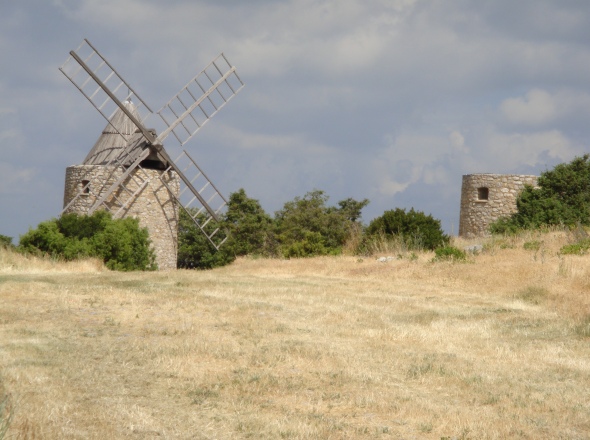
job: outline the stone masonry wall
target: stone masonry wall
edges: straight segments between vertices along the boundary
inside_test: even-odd
[[[516,211],[516,200],[518,195],[526,185],[537,186],[537,176],[527,175],[483,174],[463,175],[461,197],[461,204],[459,228],[459,236],[468,238],[473,237],[489,235],[488,226],[500,217],[507,216]],[[487,199],[483,198],[485,194],[485,188],[487,188]]]
[[[123,183],[129,192],[121,189],[109,197],[105,202],[115,217],[133,217],[139,219],[140,226],[148,229],[156,257],[156,261],[160,270],[176,269],[177,260],[177,249],[178,207],[176,202],[166,187],[158,177],[161,171],[148,169],[136,169],[128,176]],[[96,165],[69,166],[66,171],[64,198],[64,208],[73,201],[66,211],[86,214],[95,201],[122,175],[124,169],[119,167]],[[175,172],[169,172],[164,177],[168,186],[178,195],[179,187],[179,179]],[[90,181],[88,193],[83,193],[83,181]],[[149,183],[135,196],[131,196],[145,181]],[[125,207],[115,216],[121,206]]]

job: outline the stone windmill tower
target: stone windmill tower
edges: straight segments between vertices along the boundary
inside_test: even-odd
[[[537,186],[537,176],[531,175],[495,174],[471,174],[463,176],[462,181],[460,215],[459,236],[467,238],[479,237],[489,235],[488,227],[495,221],[502,217],[508,216],[517,211],[517,197],[526,185]]]
[[[157,264],[160,269],[172,269],[176,267],[177,245],[178,207],[176,200],[179,194],[179,177],[173,170],[162,173],[167,167],[157,156],[143,161],[126,177],[120,181],[118,189],[105,199],[102,208],[110,210],[115,218],[131,216],[138,218],[141,226],[147,228],[155,251]],[[111,119],[81,165],[70,166],[66,170],[64,198],[64,213],[73,212],[80,214],[89,214],[98,201],[115,182],[119,181],[127,168],[132,165],[129,160],[113,163],[120,153],[125,150],[129,141],[135,133],[136,127],[120,108]],[[133,103],[127,101],[123,104],[133,114],[138,114]]]
[[[211,222],[216,223],[227,203],[225,199],[185,149],[173,161],[162,143],[170,133],[182,147],[222,107],[242,89],[243,83],[225,56],[221,54],[196,76],[176,95],[157,112],[165,127],[158,136],[155,129],[147,129],[144,121],[153,112],[88,41],[84,41],[78,49],[70,52],[70,56],[60,69],[108,122],[105,128],[81,165],[69,166],[66,171],[63,213],[72,212],[91,214],[98,209],[109,210],[115,218],[131,216],[139,219],[140,225],[148,229],[160,270],[176,268],[178,219],[180,209],[185,210],[215,248],[219,248],[225,240],[217,227],[206,226]]]

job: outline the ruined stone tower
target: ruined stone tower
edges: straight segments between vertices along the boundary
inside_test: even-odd
[[[114,218],[133,217],[139,219],[140,226],[147,228],[152,242],[158,266],[161,270],[175,269],[177,262],[177,246],[178,204],[171,192],[178,196],[179,186],[179,179],[175,171],[167,171],[161,180],[158,176],[163,173],[166,167],[157,157],[149,156],[127,176],[122,181],[119,188],[105,200],[101,208],[110,210]],[[70,166],[66,169],[64,199],[65,212],[75,212],[81,214],[88,214],[89,210],[114,183],[121,179],[130,162],[119,162],[118,166],[110,165],[133,140],[137,128],[120,109],[114,115],[81,165]],[[125,102],[126,108],[136,115],[135,106],[130,102]]]
[[[523,190],[525,185],[537,186],[537,176],[529,175],[483,174],[463,175],[462,184],[459,231],[459,236],[468,238],[489,235],[488,229],[489,225],[499,218],[516,212],[516,200],[519,193]]]

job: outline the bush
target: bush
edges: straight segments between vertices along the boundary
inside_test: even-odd
[[[179,214],[178,237],[178,245],[177,264],[178,268],[191,269],[209,269],[222,266],[229,264],[235,260],[235,256],[225,244],[218,250],[210,243],[208,239],[186,211],[181,209]],[[204,227],[208,235],[218,227],[220,228],[219,234],[225,234],[223,224],[211,221]],[[189,211],[192,215],[196,215],[197,209],[190,208]],[[204,220],[203,216],[200,220]]]
[[[91,240],[97,256],[101,257],[109,269],[122,271],[141,270],[156,270],[155,255],[150,246],[149,234],[146,228],[140,228],[138,220],[133,218],[125,218],[106,223],[104,229],[95,234]]]
[[[397,237],[410,249],[426,249],[433,250],[438,247],[446,245],[449,241],[450,237],[443,233],[439,220],[434,219],[431,215],[427,215],[422,212],[416,211],[412,208],[407,212],[403,209],[398,208],[386,212],[372,221],[367,228],[367,239],[370,240],[381,235]]]
[[[54,219],[40,223],[36,229],[30,229],[27,233],[20,237],[19,251],[36,255],[46,255],[68,261],[91,257],[101,259],[109,269],[122,271],[141,270],[153,270],[157,269],[154,253],[150,246],[149,234],[146,228],[140,228],[138,220],[133,218],[113,219],[107,211],[98,211],[90,216],[83,216],[73,213],[63,215],[60,219]]]
[[[283,254],[286,258],[300,258],[305,257],[326,255],[329,253],[329,249],[325,245],[324,239],[320,233],[306,231],[303,239],[292,243],[288,246],[284,247]],[[333,252],[337,252],[336,250],[332,250]]]
[[[10,248],[14,248],[14,246],[12,243],[12,237],[7,236],[0,234],[0,248],[8,249]]]
[[[532,241],[528,241],[523,244],[523,249],[533,251],[538,251],[541,247],[543,245],[543,241],[534,240]]]
[[[340,254],[346,241],[358,231],[359,219],[363,208],[370,202],[366,199],[359,201],[349,198],[338,203],[339,208],[327,206],[328,197],[323,191],[316,190],[306,193],[303,198],[297,197],[292,201],[285,203],[283,209],[275,213],[275,231],[281,254],[285,257],[308,257],[317,255]]]
[[[575,158],[571,163],[557,165],[553,170],[543,172],[539,178],[537,188],[526,186],[517,199],[517,212],[510,217],[499,219],[490,226],[490,232],[495,233],[512,233],[520,229],[530,229],[545,226],[563,225],[570,226],[577,224],[590,225],[590,154]]]
[[[58,224],[56,218],[39,224],[36,229],[30,229],[27,233],[20,237],[20,242],[18,248],[21,251],[37,255],[47,254],[51,256],[66,258],[63,256],[66,245],[66,240],[64,236],[59,230]]]
[[[590,239],[583,239],[576,243],[565,245],[560,249],[560,253],[564,255],[583,255],[587,254],[590,249]]]
[[[250,255],[273,255],[276,250],[274,245],[273,220],[262,208],[257,200],[248,197],[243,188],[234,193],[230,194],[227,211],[220,222],[209,222],[205,227],[208,233],[219,227],[219,234],[225,234],[228,238],[218,251],[214,247],[184,209],[180,213],[178,235],[179,244],[178,259],[178,267],[192,269],[209,269],[226,265],[234,261],[237,256]],[[194,215],[196,210],[188,210]]]
[[[454,261],[452,262],[466,261],[466,255],[465,251],[459,249],[453,246],[446,246],[435,249],[435,256],[432,261]]]
[[[515,235],[521,231],[521,227],[513,221],[512,217],[501,217],[489,225],[489,229],[492,234],[503,235]]]
[[[357,235],[362,228],[359,221],[363,207],[369,204],[368,200],[357,201],[351,198],[338,202],[339,208],[327,206],[328,197],[321,191],[317,190],[307,193],[303,198],[297,197],[292,201],[285,203],[283,209],[275,213],[274,220],[264,211],[257,200],[249,198],[243,188],[230,195],[227,212],[220,223],[215,225],[229,234],[227,240],[218,252],[214,248],[186,213],[181,212],[179,227],[179,240],[178,267],[207,269],[231,263],[237,256],[252,255],[293,258],[340,253],[343,246],[350,237]],[[213,227],[211,222],[207,227]]]

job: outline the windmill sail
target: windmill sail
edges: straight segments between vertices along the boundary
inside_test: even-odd
[[[222,53],[209,63],[207,67],[198,74],[176,95],[157,112],[168,128],[157,137],[162,143],[171,132],[181,145],[185,144],[230,100],[243,88],[244,84],[238,75],[236,70]]]
[[[151,174],[145,172],[146,178],[142,177],[142,164],[160,164],[163,170],[158,176],[164,186],[168,187],[167,176],[171,170],[179,176],[185,188],[181,192],[187,192],[191,197],[185,205],[173,190],[171,193],[189,214],[195,223],[205,234],[214,247],[218,249],[224,240],[223,234],[218,234],[219,228],[208,228],[210,221],[218,221],[220,214],[227,203],[222,195],[186,151],[175,161],[171,159],[161,143],[171,133],[182,146],[231,99],[245,86],[234,68],[223,54],[218,56],[174,97],[157,112],[167,127],[157,138],[155,131],[146,128],[144,121],[152,112],[147,105],[88,41],[84,41],[78,49],[70,52],[70,56],[60,70],[83,94],[108,122],[107,127],[85,160],[86,164],[104,164],[114,167],[110,177],[117,175],[115,180],[108,178],[95,196],[97,200],[87,212],[91,213],[101,207],[109,209],[117,214],[125,210],[128,203],[136,197],[149,182]],[[176,163],[188,158],[188,166],[183,168]],[[88,184],[80,190],[80,195],[89,193]],[[134,178],[133,189],[128,188],[125,183]],[[196,210],[190,206],[195,201],[202,207]],[[128,195],[123,199],[119,199],[120,192]],[[121,138],[115,141],[112,137],[115,133]],[[125,168],[124,173],[114,171],[120,168]],[[132,99],[137,99],[138,105],[131,104]]]
[[[133,89],[115,70],[108,62],[92,45],[88,40],[84,39],[81,45],[74,51],[70,51],[70,56],[59,69],[90,102],[117,132],[118,128],[113,124],[115,115],[125,102],[135,102],[135,111],[139,117],[139,122],[144,123],[148,116],[153,112],[149,107]]]

